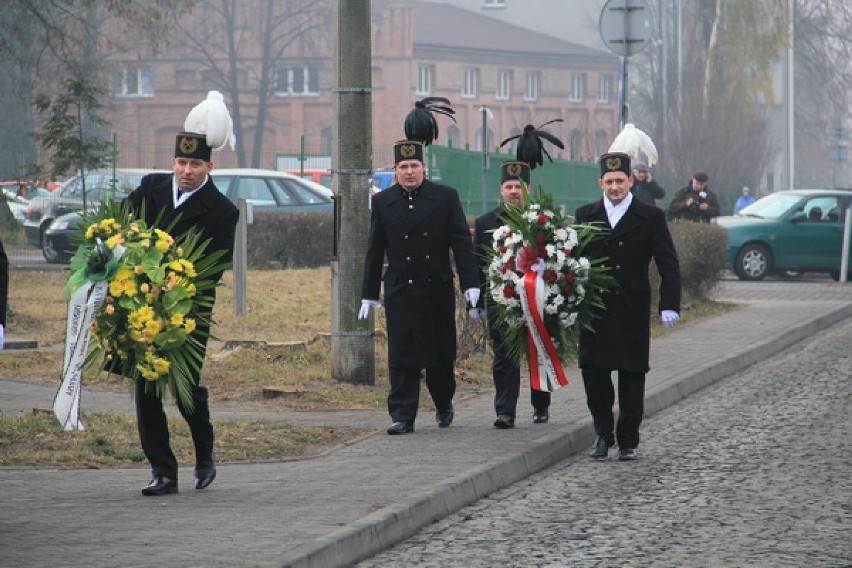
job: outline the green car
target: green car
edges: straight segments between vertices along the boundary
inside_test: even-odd
[[[736,215],[716,218],[716,223],[728,231],[728,243],[726,265],[742,280],[761,280],[770,274],[797,272],[828,272],[835,280],[839,279],[845,214],[852,203],[852,190],[791,190],[777,192],[764,197],[743,209]]]

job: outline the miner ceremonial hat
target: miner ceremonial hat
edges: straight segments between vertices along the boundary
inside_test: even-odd
[[[599,160],[602,178],[606,173],[618,171],[622,172],[629,176],[631,175],[631,162],[630,158],[627,154],[619,152],[617,152],[603,154]]]
[[[517,161],[511,161],[501,164],[501,184],[509,180],[521,180],[527,184],[530,184],[530,168],[529,164]]]
[[[394,163],[395,165],[404,160],[416,160],[424,163],[424,156],[423,143],[411,140],[403,140],[395,143],[394,148]]]
[[[206,135],[197,133],[187,132],[181,132],[176,136],[175,157],[179,158],[199,159],[208,162],[211,160],[211,154],[212,148],[208,145]]]

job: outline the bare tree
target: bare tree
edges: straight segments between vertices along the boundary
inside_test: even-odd
[[[66,81],[86,76],[86,81],[98,81],[100,56],[107,52],[121,50],[138,43],[157,45],[177,22],[175,15],[192,8],[194,0],[101,0],[16,0],[5,3],[0,13],[0,116],[4,125],[4,140],[0,158],[0,176],[27,177],[38,174],[36,146],[29,135],[36,129],[33,101],[37,93],[51,95],[59,93]],[[98,134],[98,124],[84,124],[87,134]],[[102,31],[111,28],[118,32],[107,35]]]
[[[685,5],[663,0],[656,0],[652,6],[662,32],[654,38],[651,48],[636,58],[632,121],[650,133],[660,147],[661,158],[657,176],[672,191],[685,184],[695,169],[708,170],[712,179],[711,184],[721,195],[732,199],[744,184],[755,184],[769,163],[771,151],[767,119],[760,105],[772,99],[772,66],[781,54],[786,40],[784,22],[778,22],[773,11],[778,3],[771,0],[756,0],[745,3],[723,0],[690,4],[678,20],[674,10]],[[682,21],[683,27],[679,30],[673,29],[675,21]],[[677,48],[677,37],[683,38],[680,53]]]
[[[288,56],[313,59],[316,53],[326,53],[327,49],[319,49],[317,42],[330,43],[331,11],[328,1],[304,0],[206,0],[199,3],[199,11],[203,11],[209,25],[188,30],[179,37],[183,46],[199,57],[219,88],[228,95],[237,141],[237,156],[240,167],[259,167],[263,148],[263,135],[268,115],[269,101],[278,88],[286,88],[286,82],[293,79],[282,70]],[[244,131],[247,120],[243,112],[243,97],[257,102],[250,161],[246,153]]]

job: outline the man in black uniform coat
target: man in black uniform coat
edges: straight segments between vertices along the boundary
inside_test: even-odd
[[[497,319],[497,311],[493,300],[486,294],[487,269],[493,242],[493,231],[505,224],[502,218],[506,206],[522,207],[522,182],[528,186],[530,181],[530,166],[524,162],[510,161],[501,165],[501,182],[500,191],[502,202],[497,208],[477,218],[475,224],[474,248],[477,255],[482,293],[479,302],[479,306],[471,310],[471,317],[479,318],[479,307],[485,306],[493,353],[492,372],[495,389],[495,409],[497,417],[493,426],[500,429],[513,428],[520,389],[520,370],[516,361],[509,357]],[[531,389],[531,400],[534,410],[533,423],[545,423],[549,420],[550,392]]]
[[[588,246],[583,254],[592,258],[604,257],[617,286],[603,295],[605,306],[600,318],[593,322],[594,332],[582,331],[579,340],[579,361],[587,397],[587,403],[593,418],[597,439],[589,455],[594,458],[607,457],[608,448],[619,442],[619,460],[634,460],[638,458],[639,428],[643,417],[645,375],[649,369],[650,317],[651,290],[648,270],[652,258],[655,262],[662,279],[659,308],[664,325],[673,325],[679,318],[681,286],[678,258],[662,210],[642,203],[631,194],[630,158],[626,154],[610,153],[600,157],[601,178],[598,182],[604,193],[601,200],[577,208],[576,223],[598,223],[608,230]],[[615,397],[611,375],[613,370],[618,370],[618,387],[619,413],[618,422],[614,425],[613,408]]]
[[[193,228],[202,232],[201,241],[211,239],[204,253],[227,250],[220,262],[231,262],[235,232],[239,214],[238,210],[216,187],[209,174],[212,170],[211,151],[203,134],[180,133],[177,137],[173,168],[174,174],[150,174],[144,177],[139,186],[126,199],[139,215],[144,211],[146,223],[151,227],[159,214],[164,212],[157,228],[166,228],[174,219],[179,218],[171,233],[175,238]],[[142,490],[143,495],[159,495],[177,492],[178,463],[170,446],[168,426],[161,399],[155,394],[146,392],[146,380],[141,377],[137,380],[135,396],[138,426],[142,448],[151,465],[153,478],[149,485]],[[207,389],[201,386],[199,373],[194,373],[192,395],[194,410],[188,411],[178,400],[178,408],[190,427],[196,455],[196,489],[204,489],[214,480],[216,473],[213,451],[214,434],[210,420]],[[199,328],[192,335],[206,348],[205,329]],[[208,293],[215,297],[215,288]]]
[[[373,197],[359,318],[367,318],[371,307],[380,307],[379,297],[380,287],[384,281],[384,300],[387,324],[390,389],[388,407],[392,422],[388,435],[412,433],[418,408],[421,371],[425,369],[426,383],[436,408],[436,419],[440,427],[449,427],[454,415],[452,400],[455,392],[454,361],[456,356],[455,297],[450,256],[452,250],[462,290],[471,306],[476,304],[479,294],[477,270],[469,228],[456,189],[425,180],[424,148],[421,142],[407,140],[396,143],[394,150],[396,183]],[[387,268],[382,272],[386,256]]]

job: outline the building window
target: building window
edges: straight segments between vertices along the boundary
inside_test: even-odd
[[[579,129],[575,129],[571,131],[569,139],[569,159],[574,160],[580,159],[581,148],[582,140],[582,133]]]
[[[537,101],[539,97],[539,92],[540,72],[534,71],[529,71],[526,76],[526,85],[524,95],[524,101]]]
[[[498,71],[497,89],[496,87],[495,98],[498,100],[509,100],[511,97],[512,82],[513,74],[511,70],[503,69]]]
[[[432,93],[434,77],[434,65],[426,64],[418,64],[417,74],[416,95],[431,95]]]
[[[595,132],[595,156],[600,156],[607,151],[609,144],[609,137],[606,130],[600,129]]]
[[[118,68],[114,71],[113,80],[113,92],[115,96],[138,97],[147,96],[149,97],[154,95],[153,82],[153,74],[150,68],[139,66],[127,66]]]
[[[483,141],[483,132],[482,128],[478,128],[476,132],[476,151],[481,151],[485,148],[490,148],[494,135],[492,130],[488,128],[487,135],[487,139]]]
[[[477,96],[479,71],[477,68],[466,68],[464,71],[463,86],[461,95],[465,98],[473,98]]]
[[[608,103],[611,99],[612,87],[612,75],[600,75],[599,79],[598,102],[604,103]]]
[[[585,99],[586,87],[586,73],[577,73],[572,76],[572,88],[570,100],[576,102],[582,101]]]
[[[275,94],[279,96],[313,96],[318,95],[319,89],[318,68],[305,65],[294,65],[292,66],[282,66],[277,69],[275,89]]]
[[[458,148],[460,143],[460,131],[458,127],[452,125],[447,128],[446,135],[447,146],[453,148]]]
[[[515,154],[519,138],[515,138],[506,144],[505,148],[509,154]],[[510,130],[509,134],[509,138],[516,136],[520,136],[522,132],[519,128],[515,127]]]

